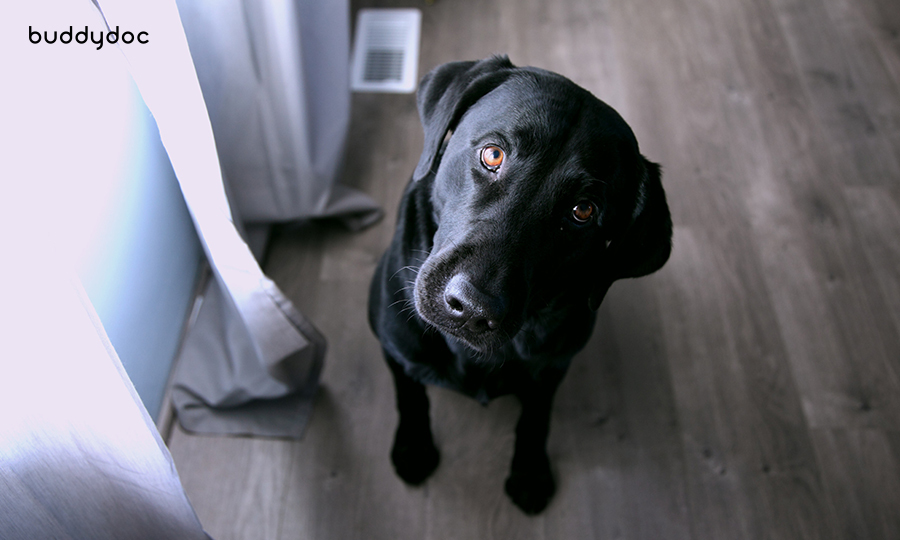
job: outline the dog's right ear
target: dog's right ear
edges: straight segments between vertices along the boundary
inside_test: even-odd
[[[417,93],[417,105],[424,131],[424,144],[422,154],[413,176],[414,180],[419,180],[427,175],[436,165],[437,158],[446,133],[454,128],[466,110],[480,98],[504,82],[512,73],[515,68],[506,56],[495,56],[484,60],[446,63],[429,72],[421,81]]]
[[[592,310],[598,309],[611,284],[618,279],[641,277],[657,271],[668,261],[672,247],[672,221],[661,179],[661,171],[659,165],[640,157],[642,177],[632,222],[620,236],[611,240],[602,256],[603,270],[589,297],[589,304]]]

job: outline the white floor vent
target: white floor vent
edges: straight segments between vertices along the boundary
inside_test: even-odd
[[[354,91],[373,92],[411,93],[416,90],[421,21],[421,12],[417,9],[363,9],[358,12],[354,41],[354,47],[351,65],[351,87]]]

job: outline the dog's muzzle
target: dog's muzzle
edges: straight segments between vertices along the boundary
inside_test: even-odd
[[[452,275],[447,279],[441,279],[440,273],[424,270],[420,274],[415,286],[415,304],[417,313],[427,322],[438,329],[464,342],[476,350],[487,351],[508,341],[516,332],[518,328],[510,314],[510,299],[502,295],[491,294],[478,287],[466,274],[461,272]]]
[[[508,312],[508,300],[485,293],[472,284],[464,274],[456,274],[449,281],[443,291],[443,307],[453,326],[473,335],[488,333],[493,331],[500,330]]]

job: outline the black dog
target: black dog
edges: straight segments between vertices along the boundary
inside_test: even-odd
[[[394,377],[399,421],[391,454],[396,473],[409,484],[421,484],[436,468],[440,459],[430,430],[429,405],[424,384],[434,384],[464,392],[484,403],[502,394],[516,394],[522,405],[506,493],[527,514],[543,511],[555,490],[546,447],[553,396],[573,356],[586,344],[594,326],[595,313],[613,280],[646,275],[662,267],[670,254],[672,226],[658,167],[641,156],[632,130],[614,110],[561,75],[534,68],[516,68],[504,56],[478,61],[442,64],[423,78],[416,98],[424,130],[424,152],[401,201],[396,233],[373,278],[369,302],[369,319]]]

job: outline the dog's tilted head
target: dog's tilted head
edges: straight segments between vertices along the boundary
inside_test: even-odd
[[[417,277],[414,292],[416,311],[427,323],[483,352],[514,338],[526,319],[554,309],[597,309],[612,281],[649,274],[664,265],[670,252],[671,223],[657,165],[643,158],[631,129],[614,110],[566,78],[537,68],[516,68],[503,56],[480,61],[444,64],[425,76],[419,88],[418,103],[425,134],[425,146],[413,179],[418,182],[433,174],[432,203],[436,229],[432,248]]]

